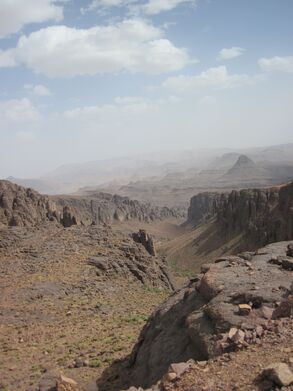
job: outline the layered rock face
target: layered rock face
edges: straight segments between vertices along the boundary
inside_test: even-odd
[[[293,183],[291,185],[280,189],[276,188],[265,190],[258,189],[252,190],[232,191],[222,205],[217,214],[217,220],[223,228],[226,235],[231,236],[237,233],[242,233],[246,238],[247,242],[261,245],[272,242],[291,239],[292,230],[288,229],[292,223],[293,211],[290,206],[293,206],[293,199],[292,195]]]
[[[250,189],[221,194],[213,193],[202,193],[195,196],[191,199],[190,207],[188,213],[188,223],[195,226],[206,221],[214,216],[219,227],[219,234],[228,238],[241,234],[244,239],[246,244],[251,248],[256,245],[262,245],[273,242],[284,240],[289,240],[293,238],[293,182],[288,185],[266,189]]]
[[[188,211],[188,216],[187,223],[195,226],[205,222],[217,214],[217,212],[221,209],[225,202],[229,194],[227,193],[203,192],[205,193],[200,193],[191,198],[190,203]]]
[[[120,222],[135,219],[146,222],[181,216],[176,210],[165,208],[154,207],[149,204],[140,202],[123,197],[103,193],[99,193],[89,196],[77,196],[51,197],[42,195],[31,189],[27,189],[23,187],[13,184],[8,181],[0,181],[0,224],[6,226],[34,226],[45,222],[54,220],[66,227],[74,225],[111,224],[116,221]]]
[[[235,348],[239,344],[256,343],[272,325],[271,320],[284,317],[290,317],[293,312],[293,301],[292,270],[288,265],[293,266],[293,258],[287,255],[290,251],[289,242],[282,242],[269,245],[255,253],[244,253],[237,256],[229,256],[218,259],[216,263],[203,265],[201,274],[187,285],[172,295],[155,311],[142,331],[137,344],[132,353],[130,384],[137,386],[148,387],[155,383],[164,375],[171,363],[179,363],[190,359],[205,360]]]

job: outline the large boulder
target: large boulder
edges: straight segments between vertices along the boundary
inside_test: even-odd
[[[248,343],[254,343],[259,339],[270,322],[270,318],[280,302],[291,296],[292,271],[270,262],[271,258],[286,255],[287,242],[279,242],[268,246],[260,250],[247,261],[245,256],[221,258],[217,263],[205,265],[201,274],[184,287],[169,297],[153,314],[142,331],[131,358],[130,385],[139,386],[146,388],[157,382],[167,371],[170,363],[184,362],[190,359],[204,360],[233,349],[244,346]]]

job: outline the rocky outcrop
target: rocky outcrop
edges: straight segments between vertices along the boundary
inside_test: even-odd
[[[241,233],[245,238],[246,243],[251,246],[260,245],[283,240],[291,240],[293,237],[293,183],[279,188],[234,191],[231,192],[217,213],[217,221],[223,229],[224,234],[229,237]]]
[[[154,287],[166,289],[170,290],[174,290],[174,286],[166,262],[162,258],[151,255],[149,253],[142,244],[128,241],[119,247],[119,258],[116,254],[113,256],[103,256],[97,255],[87,260],[89,264],[96,267],[97,271],[97,275],[111,277],[115,276],[126,277],[130,276],[143,284]]]
[[[170,364],[184,362],[190,359],[200,360],[206,360],[219,354],[243,347],[250,343],[258,343],[262,336],[274,329],[275,315],[279,311],[277,318],[289,315],[278,310],[285,302],[289,309],[292,302],[292,271],[283,268],[282,264],[271,263],[272,259],[286,256],[288,242],[281,242],[269,245],[252,254],[245,253],[234,256],[223,257],[212,264],[207,264],[202,267],[202,273],[195,278],[187,285],[175,293],[155,311],[142,331],[139,339],[132,353],[131,364],[130,385],[148,387],[157,382],[167,371]]]
[[[205,222],[216,215],[221,208],[224,204],[229,194],[227,193],[203,192],[205,193],[200,193],[191,198],[190,203],[188,210],[188,215],[187,224],[195,226]]]
[[[0,181],[0,225],[9,226],[30,226],[40,224],[46,221],[52,220],[56,220],[58,215],[56,205],[52,202],[48,196],[44,196],[31,189],[22,187],[11,183],[8,181]]]
[[[139,232],[137,233],[133,233],[132,236],[133,240],[138,243],[142,244],[149,254],[153,256],[156,256],[156,252],[153,239],[145,230],[139,230]]]
[[[68,206],[64,206],[63,208],[63,212],[61,218],[60,216],[60,221],[64,227],[70,227],[74,225],[77,225],[77,223],[76,219],[74,215],[73,216],[70,209]]]
[[[103,193],[99,193],[86,196],[50,196],[42,195],[31,189],[26,188],[13,184],[8,181],[0,181],[0,224],[6,226],[35,226],[48,221],[55,221],[66,227],[74,225],[111,224],[116,221],[121,222],[136,219],[140,221],[147,222],[166,219],[172,217],[179,217],[179,215],[175,210],[163,207],[156,207],[149,204],[114,195]]]
[[[219,235],[228,239],[240,235],[243,237],[244,245],[249,249],[269,243],[284,240],[291,240],[293,237],[293,182],[284,186],[265,189],[248,189],[237,191],[235,190],[230,193],[202,193],[195,196],[191,199],[188,215],[188,224],[195,226],[213,217],[218,225]]]
[[[85,225],[94,224],[99,224],[103,223],[107,224],[111,224],[116,221],[121,222],[127,221],[135,219],[140,221],[149,222],[157,220],[161,220],[173,217],[180,217],[175,210],[165,207],[156,207],[149,204],[116,195],[112,195],[107,193],[94,193],[94,194],[82,196],[77,196],[51,197],[60,209],[66,208],[75,219],[76,223]]]

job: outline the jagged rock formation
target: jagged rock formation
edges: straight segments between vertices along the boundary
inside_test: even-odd
[[[63,213],[60,219],[61,222],[64,227],[70,227],[74,225],[77,225],[77,222],[75,216],[73,215],[72,214],[69,207],[68,206],[64,206],[63,209]]]
[[[284,186],[265,189],[248,189],[226,193],[202,193],[197,195],[192,198],[188,212],[188,224],[195,226],[215,216],[218,231],[220,236],[228,239],[234,236],[241,235],[244,247],[247,246],[251,249],[258,245],[264,245],[268,243],[284,240],[289,240],[293,238],[293,182]]]
[[[119,249],[123,255],[118,258],[115,256],[97,256],[91,257],[88,261],[89,264],[95,266],[97,269],[97,275],[112,277],[110,276],[122,276],[126,277],[131,276],[146,285],[173,290],[174,286],[169,273],[167,264],[163,262],[162,258],[157,258],[148,254],[143,245],[134,243],[132,245],[124,243]]]
[[[93,193],[93,194],[82,196],[68,196],[60,197],[51,197],[60,209],[66,207],[75,218],[77,224],[89,225],[90,224],[101,224],[99,223],[111,224],[115,221],[121,222],[136,219],[140,221],[149,222],[156,220],[161,220],[173,217],[182,217],[176,210],[165,207],[155,207],[147,203],[140,202],[135,200],[130,200],[129,198],[116,195],[112,195],[107,193]]]
[[[99,193],[86,196],[71,196],[57,197],[42,195],[31,189],[27,189],[17,185],[13,184],[8,181],[0,181],[0,224],[6,226],[33,226],[38,225],[47,221],[55,221],[66,227],[74,225],[111,224],[115,221],[120,222],[135,219],[146,222],[180,216],[175,209],[154,207],[149,204],[131,200],[125,197],[103,193]]]
[[[150,242],[143,243],[135,240],[129,236],[129,238],[123,240],[123,241],[115,252],[106,256],[99,254],[88,259],[88,264],[97,267],[97,276],[105,276],[110,277],[114,276],[125,277],[131,277],[146,285],[170,290],[174,290],[174,286],[165,258],[157,257],[154,251],[154,246],[152,247],[153,253],[148,250],[148,246],[150,246]],[[140,232],[144,232],[147,238],[152,239],[141,229]],[[152,245],[153,245],[153,241],[151,240]]]
[[[293,307],[292,294],[292,272],[283,267],[283,260],[289,258],[286,254],[288,242],[282,242],[269,245],[255,253],[245,253],[238,256],[223,257],[213,264],[207,264],[202,267],[202,273],[187,285],[172,295],[155,311],[142,331],[139,339],[132,353],[131,364],[130,385],[148,387],[157,382],[166,373],[170,363],[186,361],[192,358],[196,360],[205,360],[235,347],[241,341],[245,343],[252,343],[270,328],[270,318],[290,316]],[[274,260],[280,260],[278,265]]]
[[[20,186],[13,184],[8,181],[0,181],[0,225],[9,226],[27,226],[36,225],[57,218],[56,205],[50,200],[48,196],[44,196],[31,189],[24,188]]]
[[[156,252],[153,240],[151,236],[147,234],[148,233],[144,230],[139,230],[139,232],[137,233],[133,233],[132,236],[133,240],[138,243],[142,244],[150,255],[155,256],[156,256]]]

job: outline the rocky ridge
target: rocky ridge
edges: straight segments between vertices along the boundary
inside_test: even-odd
[[[3,226],[35,226],[48,221],[56,221],[66,227],[74,225],[111,224],[116,221],[121,222],[136,219],[140,221],[147,222],[182,216],[179,212],[174,209],[155,207],[147,203],[144,203],[124,197],[103,193],[98,193],[86,196],[50,196],[42,195],[31,189],[26,188],[13,184],[8,181],[0,181],[0,224]]]
[[[73,218],[77,224],[85,225],[105,223],[106,224],[111,224],[114,222],[122,222],[136,219],[140,221],[147,222],[158,220],[162,220],[170,218],[182,217],[182,213],[173,208],[151,206],[151,204],[128,199],[130,198],[116,195],[112,195],[107,193],[94,193],[89,195],[79,196],[56,196],[51,198],[57,206],[57,208],[62,210],[64,216],[64,211],[66,211],[66,220],[70,224]]]

